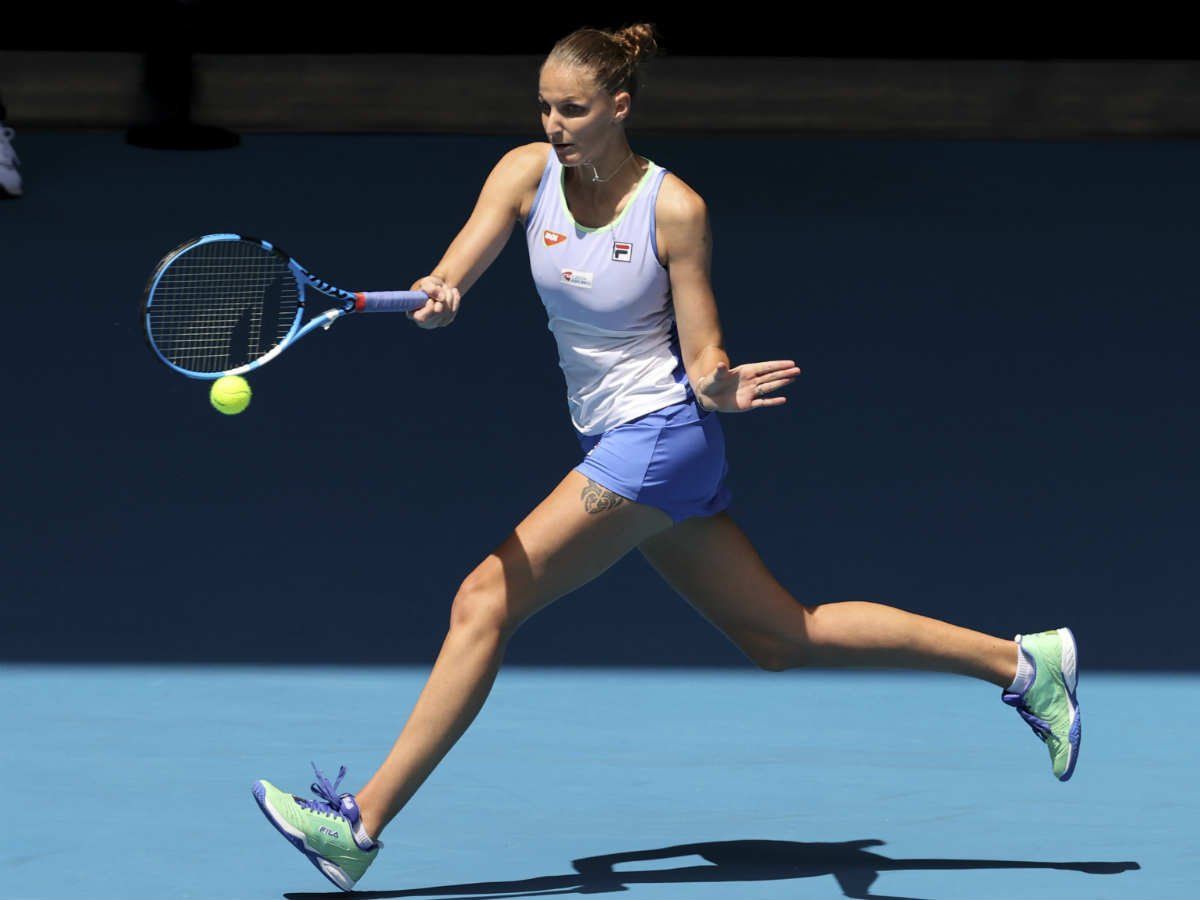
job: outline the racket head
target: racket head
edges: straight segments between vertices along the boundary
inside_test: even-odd
[[[246,373],[262,365],[283,350],[298,331],[304,311],[306,282],[298,265],[282,249],[252,236],[223,233],[192,238],[174,249],[159,262],[145,288],[141,311],[144,338],[155,355],[170,368],[192,378],[213,380],[225,375]]]

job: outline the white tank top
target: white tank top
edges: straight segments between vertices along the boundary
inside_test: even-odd
[[[564,168],[550,145],[548,157],[525,228],[533,281],[548,314],[548,327],[556,339],[573,424],[580,433],[594,436],[639,416],[692,397],[682,362],[667,271],[657,259],[654,204],[666,170],[651,162],[631,198],[613,222],[599,229],[578,225],[568,209],[563,187]]]

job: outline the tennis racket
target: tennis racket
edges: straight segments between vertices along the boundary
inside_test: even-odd
[[[184,242],[160,261],[145,288],[141,317],[145,339],[157,358],[174,370],[192,378],[213,380],[225,375],[242,374],[263,366],[316,328],[328,329],[342,316],[356,312],[402,312],[422,308],[429,297],[422,291],[348,292],[317,278],[274,244],[248,236],[233,234],[209,234]],[[303,323],[308,288],[309,287],[340,302]]]

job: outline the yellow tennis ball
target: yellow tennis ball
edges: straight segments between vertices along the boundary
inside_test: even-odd
[[[250,402],[252,394],[250,386],[245,379],[237,375],[226,375],[214,381],[210,391],[210,399],[213,407],[222,413],[229,415],[237,414],[246,409]]]

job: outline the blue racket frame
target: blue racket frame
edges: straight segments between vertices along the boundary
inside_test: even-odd
[[[420,291],[350,292],[339,288],[315,276],[279,247],[267,241],[246,235],[230,233],[214,233],[186,241],[160,261],[147,286],[141,310],[144,335],[150,348],[158,359],[171,369],[193,379],[214,380],[229,375],[241,375],[259,368],[275,358],[295,342],[319,328],[327,331],[339,318],[354,312],[402,312],[421,308],[428,301],[428,294]],[[288,332],[271,350],[249,363],[229,370],[217,372],[198,372],[182,368],[164,357],[155,343],[150,318],[156,288],[163,275],[174,261],[198,247],[220,241],[231,241],[255,243],[281,258],[292,272],[297,284],[298,294],[296,314]],[[325,311],[302,325],[301,321],[306,311],[306,287],[311,287],[323,294],[341,301],[343,305]]]

